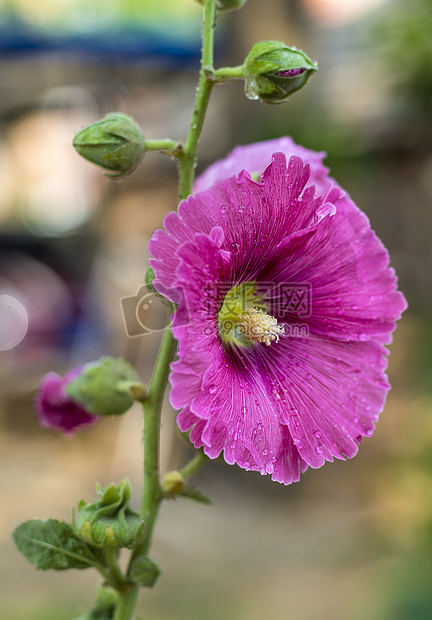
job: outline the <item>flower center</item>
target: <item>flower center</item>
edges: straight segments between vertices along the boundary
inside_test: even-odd
[[[280,334],[284,334],[284,326],[278,324],[277,319],[266,312],[260,309],[249,306],[240,317],[239,325],[242,329],[244,337],[246,341],[264,343],[269,346],[274,339],[278,342]]]
[[[241,346],[248,346],[258,343],[263,343],[269,346],[275,339],[277,343],[280,335],[284,333],[284,326],[278,324],[277,319],[268,313],[267,308],[262,299],[256,291],[255,283],[251,282],[233,288],[226,295],[218,315],[219,334],[224,342]]]

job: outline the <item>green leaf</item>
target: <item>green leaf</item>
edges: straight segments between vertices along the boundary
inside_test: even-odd
[[[212,501],[207,497],[200,492],[195,486],[189,486],[185,487],[181,493],[179,493],[180,496],[192,499],[196,501],[207,505],[211,505]]]
[[[44,520],[34,519],[20,524],[14,531],[13,536],[16,546],[37,569],[48,570],[46,569],[63,570],[71,568],[84,569],[97,564],[97,560],[87,545],[75,533],[70,525],[64,522],[53,519]]]

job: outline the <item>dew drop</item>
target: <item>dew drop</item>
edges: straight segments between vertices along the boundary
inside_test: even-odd
[[[245,211],[245,207],[242,205],[241,204],[238,208],[238,211],[240,214],[244,212]]]
[[[313,434],[315,438],[319,439],[323,436],[322,435],[321,431],[317,430],[313,432]]]
[[[232,254],[236,254],[239,252],[240,248],[240,244],[237,242],[232,242],[230,248]]]
[[[262,423],[260,423],[257,425],[257,429],[259,430],[262,430],[263,426]]]
[[[294,409],[291,409],[290,412],[291,416],[297,416],[298,414],[298,410]]]
[[[360,333],[358,337],[358,340],[362,342],[368,341],[367,340],[368,338],[366,334],[364,333]]]
[[[266,471],[268,474],[272,474],[274,471],[274,465],[272,463],[268,463],[266,466]]]
[[[262,452],[263,457],[264,456],[267,456],[268,452],[267,448],[266,450],[265,448]]]
[[[208,393],[214,394],[217,390],[217,386],[213,384],[211,386],[210,384],[208,391],[210,392]]]
[[[244,406],[242,408],[241,406],[241,411],[244,415],[245,414],[247,413],[247,408]]]
[[[311,374],[307,374],[306,377],[309,381],[310,380],[312,379],[312,375]]]
[[[320,444],[319,444],[315,447],[315,451],[319,454],[321,455],[324,454],[324,447]]]

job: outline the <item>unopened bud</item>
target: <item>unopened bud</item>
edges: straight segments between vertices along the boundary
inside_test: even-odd
[[[246,96],[252,100],[258,100],[269,103],[280,103],[285,101],[289,96],[302,88],[307,82],[312,74],[317,71],[318,67],[305,53],[293,47],[288,47],[284,43],[275,41],[266,41],[255,44],[246,59],[243,66],[246,83],[245,88]]]
[[[162,481],[162,490],[166,493],[170,495],[178,495],[184,490],[185,486],[185,481],[183,477],[179,471],[170,471],[165,474]]]
[[[135,400],[140,400],[145,397],[145,386],[140,383],[138,375],[130,364],[124,359],[105,356],[97,361],[84,365],[78,377],[69,383],[66,389],[68,395],[94,415],[106,416],[123,414],[130,408]],[[139,391],[139,399],[134,398]]]
[[[154,560],[144,556],[139,556],[133,563],[131,569],[131,576],[134,582],[143,587],[148,587],[150,588],[154,586],[161,573],[160,565]]]
[[[98,547],[123,547],[132,548],[136,542],[141,542],[145,526],[140,514],[133,510],[129,506],[131,492],[129,480],[123,480],[118,487],[112,483],[103,488],[97,484],[97,498],[87,504],[82,499],[78,506],[78,510],[73,520],[73,527],[76,533],[87,543]]]
[[[92,124],[78,132],[73,139],[73,146],[82,157],[104,169],[106,175],[114,179],[118,179],[132,172],[143,159],[145,152],[145,139],[140,128],[131,117],[122,113],[107,114],[103,119]]]

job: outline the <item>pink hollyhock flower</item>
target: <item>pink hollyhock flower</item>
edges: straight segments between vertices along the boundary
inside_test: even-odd
[[[170,213],[164,220],[165,230],[156,230],[149,244],[157,290],[178,305],[172,328],[179,345],[179,358],[171,365],[171,405],[180,410],[177,421],[182,431],[190,430],[191,441],[213,459],[223,451],[226,462],[272,475],[272,479],[287,484],[297,480],[307,467],[319,468],[327,460],[353,458],[363,437],[371,435],[390,387],[385,374],[387,344],[406,303],[402,294],[396,291],[395,271],[388,267],[389,255],[370,227],[368,219],[329,177],[322,163],[323,156],[297,146],[288,138],[236,149],[225,161],[217,163],[196,181],[198,189],[214,183],[181,203],[177,213]],[[290,156],[288,166],[284,154],[273,150],[282,150]],[[257,183],[249,173],[262,175]]]
[[[50,372],[43,379],[39,388],[35,403],[35,408],[42,426],[58,430],[66,434],[70,434],[80,428],[94,424],[100,418],[89,413],[80,405],[73,400],[66,392],[66,388],[68,384],[79,376],[83,366],[79,366],[62,377],[56,373]]]

